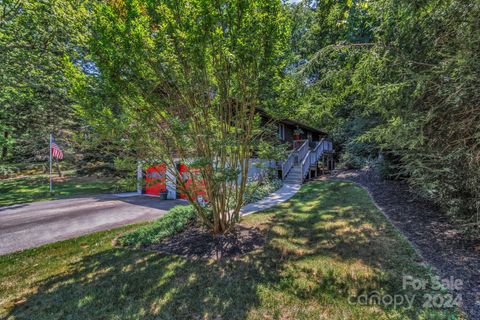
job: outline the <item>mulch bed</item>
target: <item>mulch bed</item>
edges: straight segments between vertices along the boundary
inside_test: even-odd
[[[233,230],[227,234],[217,235],[212,235],[212,233],[204,228],[193,225],[188,228],[184,231],[162,241],[161,243],[147,247],[148,250],[152,250],[166,254],[172,254],[181,256],[196,260],[199,259],[211,259],[218,260],[224,258],[234,258],[245,254],[263,246],[265,243],[265,238],[260,230],[240,224],[237,224]]]
[[[434,205],[424,200],[420,199],[413,193],[406,184],[398,181],[386,181],[381,179],[371,170],[356,170],[354,171],[341,171],[334,174],[333,178],[354,181],[368,190],[377,204],[392,222],[409,240],[417,249],[425,260],[437,270],[440,277],[445,280],[451,277],[464,281],[461,289],[453,294],[460,294],[463,301],[463,309],[470,319],[480,319],[480,242],[466,238],[449,218]]]

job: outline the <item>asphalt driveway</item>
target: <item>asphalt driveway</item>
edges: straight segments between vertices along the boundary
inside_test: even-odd
[[[38,202],[5,207],[0,207],[0,255],[38,246],[45,244],[75,237],[96,231],[105,230],[137,222],[150,220],[160,217],[173,207],[179,204],[183,204],[186,202],[175,200],[161,200],[154,198],[141,196],[125,197],[120,197],[112,195],[97,196]]]

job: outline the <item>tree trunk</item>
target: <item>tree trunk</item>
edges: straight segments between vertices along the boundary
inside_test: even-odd
[[[4,133],[5,143],[2,148],[2,160],[5,160],[7,158],[8,154],[8,149],[6,141],[8,140],[9,133],[7,132],[9,131],[5,131]]]

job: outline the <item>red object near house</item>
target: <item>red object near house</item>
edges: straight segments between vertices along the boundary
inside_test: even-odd
[[[166,185],[166,164],[157,164],[148,168],[146,171],[145,181],[146,181],[145,193],[150,195],[154,195],[158,196],[162,193],[167,192]]]
[[[196,188],[195,193],[197,197],[201,196],[206,202],[206,197],[205,186],[204,181],[199,179],[198,170],[199,169],[195,169],[189,170],[186,164],[180,164],[178,169],[183,181],[178,183],[177,182],[177,187],[179,198],[183,199],[187,199],[187,194],[183,191],[186,189],[192,188],[194,183],[192,175],[196,176],[195,183]]]

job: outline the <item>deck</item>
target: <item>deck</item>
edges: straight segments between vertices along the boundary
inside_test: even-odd
[[[286,159],[278,163],[278,168],[281,173],[281,179],[287,183],[302,183],[307,179],[314,177],[320,172],[326,169],[333,169],[333,146],[331,141],[325,139],[319,140],[321,141],[299,140],[294,142],[294,147]]]

